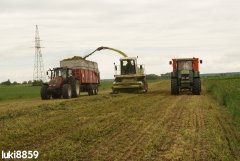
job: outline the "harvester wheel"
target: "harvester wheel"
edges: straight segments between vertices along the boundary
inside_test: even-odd
[[[179,94],[179,88],[177,83],[177,79],[173,78],[171,80],[171,93],[172,95],[176,95]]]
[[[193,84],[192,93],[195,95],[200,95],[201,89],[201,82],[200,78],[196,78],[193,80]]]
[[[144,92],[147,93],[148,91],[148,83],[146,82],[144,82]]]
[[[68,99],[72,97],[72,90],[71,85],[67,84],[64,84],[63,87],[63,92],[62,90],[63,97],[64,99]]]
[[[71,84],[72,90],[72,97],[77,98],[75,97],[79,97],[80,93],[80,84],[78,80],[74,80],[74,82],[73,80]]]
[[[88,87],[88,93],[89,97],[90,95],[94,95],[95,91],[94,87],[91,83]]]
[[[51,96],[49,95],[47,89],[48,91],[48,85],[42,85],[41,90],[41,96],[42,100],[45,100],[50,99]]]

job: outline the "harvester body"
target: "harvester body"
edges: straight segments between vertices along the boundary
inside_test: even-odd
[[[188,90],[192,91],[193,94],[198,95],[200,94],[201,90],[201,84],[199,68],[199,59],[197,58],[183,58],[179,59],[173,59],[170,62],[173,68],[173,70],[171,73],[171,94],[179,94],[179,91],[182,90]],[[202,63],[202,60],[200,60],[200,63]]]
[[[125,92],[136,92],[134,91],[143,92],[147,92],[148,90],[148,86],[144,69],[144,65],[141,65],[137,64],[137,58],[135,57],[129,57],[123,52],[119,50],[113,48],[101,46],[102,47],[98,47],[97,49],[83,57],[85,59],[93,54],[98,51],[105,50],[105,49],[114,51],[119,54],[123,56],[124,57],[120,59],[120,65],[115,65],[115,73],[114,77],[115,77],[112,88],[112,93]]]
[[[120,65],[115,65],[115,73],[114,77],[115,77],[112,88],[113,92],[113,93],[124,92],[131,92],[135,91],[142,92],[147,92],[148,90],[148,86],[144,69],[144,65],[137,64],[137,58],[133,57],[125,57],[120,59]]]

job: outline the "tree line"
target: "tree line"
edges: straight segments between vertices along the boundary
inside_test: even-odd
[[[20,83],[16,81],[11,82],[9,78],[7,81],[4,81],[0,83],[2,85],[18,85],[22,84],[22,85],[26,84],[30,84],[34,86],[41,86],[43,82],[42,81],[38,81],[34,80],[35,81],[30,80],[28,81],[24,81]]]

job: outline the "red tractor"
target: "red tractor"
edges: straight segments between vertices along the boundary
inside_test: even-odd
[[[201,84],[199,68],[199,60],[200,59],[192,57],[194,58],[189,58],[173,59],[168,63],[173,66],[173,70],[171,73],[171,94],[176,95],[177,93],[178,95],[180,90],[189,90],[195,95],[200,95],[201,91]],[[202,60],[200,60],[200,63],[202,63]]]
[[[48,76],[50,71],[50,80],[48,83],[44,83],[42,86],[41,91],[41,98],[44,99],[50,99],[51,97],[55,99],[56,98],[62,98],[60,97],[66,98],[79,97],[80,93],[80,83],[78,79],[73,76],[71,68],[63,68],[59,67],[61,68],[55,68],[52,70],[48,70],[47,74]]]

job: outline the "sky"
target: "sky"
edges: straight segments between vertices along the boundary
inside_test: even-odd
[[[59,66],[59,61],[69,57],[86,55],[100,46],[106,46],[115,48],[121,50],[132,57],[139,56],[138,62],[145,65],[147,74],[160,74],[172,71],[169,61],[173,58],[190,57],[198,57],[204,61],[200,68],[201,73],[240,72],[240,0],[234,0],[130,0],[40,0],[0,0],[0,81],[4,81],[8,79],[20,82],[33,79],[33,71],[35,50],[34,48],[35,24],[39,25],[39,29],[41,40],[43,59],[45,70]],[[108,79],[113,78],[114,72],[113,62],[118,63],[121,56],[111,51],[103,50],[88,58],[89,59],[98,63],[101,74],[101,78]]]

